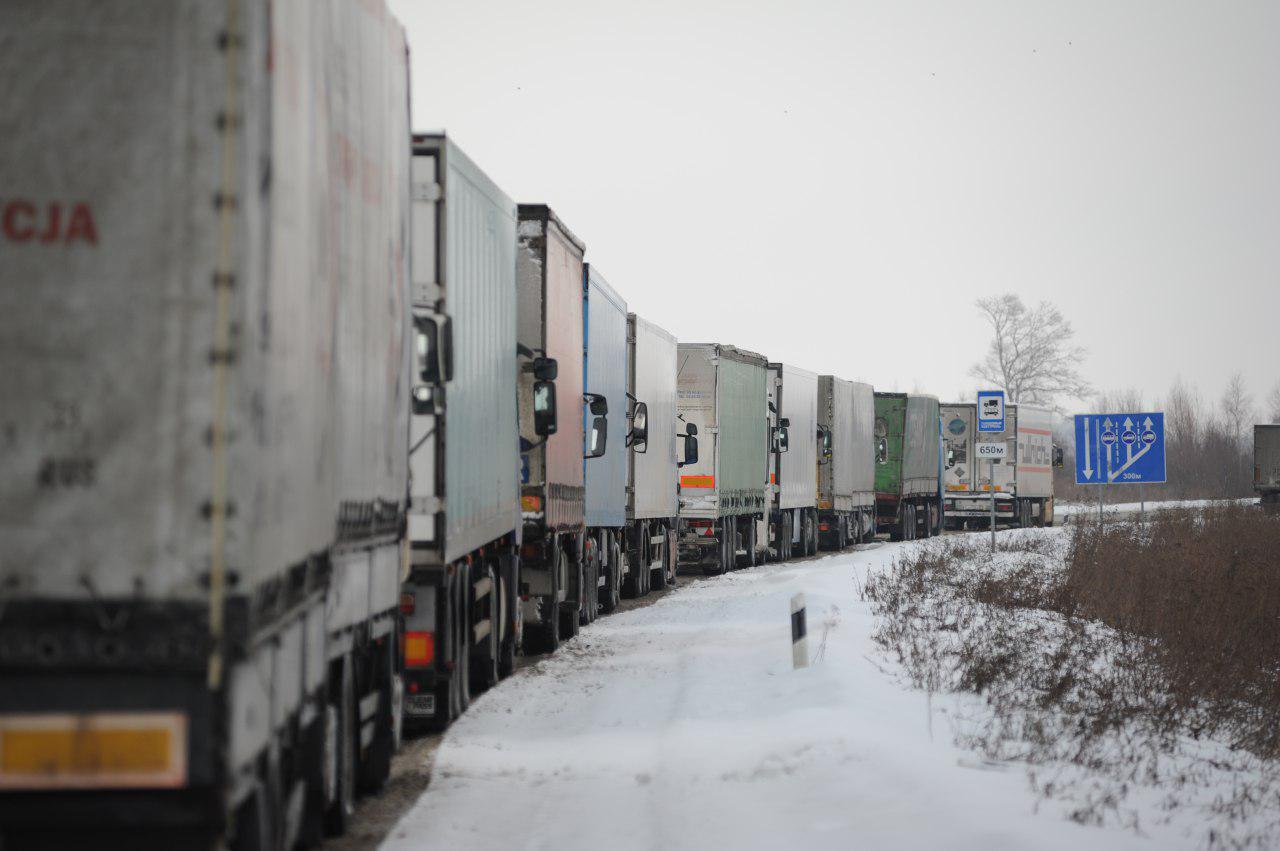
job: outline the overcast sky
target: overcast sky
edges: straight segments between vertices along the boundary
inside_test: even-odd
[[[729,342],[809,369],[870,381],[880,389],[923,390],[947,398],[974,389],[968,370],[990,339],[971,303],[979,296],[1014,290],[1029,302],[1051,299],[1068,315],[1089,352],[1082,370],[1100,389],[1136,388],[1159,397],[1179,375],[1216,400],[1230,372],[1240,368],[1258,398],[1280,377],[1280,3],[1066,2],[1057,3],[761,2],[546,0],[527,2],[390,0],[410,36],[414,128],[445,129],[515,200],[547,202],[587,244],[587,256],[639,312],[685,340]]]

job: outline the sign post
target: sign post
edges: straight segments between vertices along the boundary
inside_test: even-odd
[[[1163,413],[1157,412],[1075,415],[1074,422],[1077,484],[1094,484],[1099,486],[1099,523],[1103,523],[1103,498],[1102,487],[1107,485],[1161,483],[1166,482],[1166,450]],[[1140,501],[1140,517],[1145,516],[1145,494]]]
[[[1005,394],[1003,389],[977,392],[977,420],[979,433],[1003,433],[1005,429]],[[997,461],[1005,457],[1006,446],[1004,442],[997,443],[975,443],[976,457],[989,459],[989,480],[991,549],[993,555],[996,548],[995,536],[996,526],[996,503],[994,479],[994,467]]]

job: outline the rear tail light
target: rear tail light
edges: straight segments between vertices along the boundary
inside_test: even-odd
[[[416,608],[416,599],[414,594],[410,592],[402,592],[400,602],[400,610],[402,615],[409,616],[414,615]]]
[[[434,660],[434,634],[430,632],[406,632],[404,642],[404,657],[405,667],[416,668],[426,667],[432,664]]]

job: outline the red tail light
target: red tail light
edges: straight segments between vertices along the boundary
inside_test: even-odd
[[[401,614],[406,616],[413,615],[416,609],[416,604],[415,595],[410,592],[402,592],[400,602],[400,610]]]

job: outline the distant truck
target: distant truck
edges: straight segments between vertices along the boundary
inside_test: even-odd
[[[399,591],[406,572],[410,409],[410,205],[407,48],[403,30],[379,0],[359,3],[253,5],[229,23],[227,6],[205,3],[5,3],[8,80],[1,100],[10,121],[0,171],[6,205],[0,279],[0,436],[0,847],[292,848],[346,828],[358,788],[376,788],[386,780],[400,731]]]
[[[450,140],[441,134],[414,137],[411,166],[413,207],[411,286],[415,346],[411,380],[410,479],[410,574],[400,597],[404,634],[405,718],[444,727],[467,708],[473,691],[484,690],[513,669],[519,645],[519,546],[521,532],[516,372],[516,205]]]
[[[627,439],[626,528],[624,538],[628,569],[624,577],[622,589],[626,596],[642,596],[652,587],[664,587],[675,582],[678,559],[680,468],[698,462],[697,426],[685,431],[678,417],[677,384],[678,344],[676,338],[660,327],[631,312],[627,318],[627,394],[631,400],[630,429]]]
[[[596,447],[597,453],[588,452],[584,464],[586,535],[599,559],[598,586],[587,589],[588,596],[598,596],[599,606],[587,605],[583,618],[590,619],[598,607],[609,613],[616,608],[624,590],[633,593],[648,591],[647,580],[637,589],[630,569],[632,563],[623,557],[627,519],[627,490],[630,455],[627,438],[628,422],[625,413],[628,409],[628,313],[626,303],[590,263],[584,265],[583,295],[584,341],[584,385],[586,399],[601,399],[614,416],[609,417],[604,445]],[[591,435],[596,417],[589,404],[583,427],[586,434]],[[670,474],[675,475],[674,460]]]
[[[948,529],[983,528],[989,523],[991,508],[989,493],[995,492],[996,521],[1019,526],[1052,526],[1054,521],[1053,468],[1061,465],[1061,452],[1052,444],[1052,411],[1027,404],[1008,404],[1005,409],[1005,431],[998,433],[977,432],[975,404],[970,403],[942,405],[941,410],[944,444],[944,507]],[[977,444],[1002,443],[1006,445],[1006,457],[994,465],[994,482],[990,462],[978,458]]]
[[[717,574],[767,557],[767,519],[770,508],[769,468],[771,435],[767,404],[769,371],[766,357],[723,344],[680,343],[678,347],[678,412],[690,434],[706,435],[696,463],[687,464],[680,473],[680,516],[683,528],[680,544],[680,564],[700,565],[706,574]]]
[[[1269,511],[1280,511],[1280,424],[1260,424],[1254,426],[1254,487],[1259,496],[1261,502]]]
[[[771,363],[768,406],[770,414],[775,420],[776,437],[771,455],[770,484],[772,499],[770,519],[772,549],[779,559],[786,560],[794,554],[813,555],[818,551],[819,526],[817,505],[818,467],[818,375],[788,364]],[[748,563],[754,564],[754,558],[749,558]]]
[[[518,404],[520,425],[522,542],[521,549],[521,590],[524,640],[530,651],[553,652],[563,639],[576,635],[581,619],[590,615],[598,587],[599,560],[595,542],[585,535],[584,454],[601,454],[607,443],[606,402],[600,397],[584,409],[583,264],[585,245],[543,204],[518,205],[517,266],[517,337],[520,360]],[[585,452],[584,412],[592,410],[591,452]]]
[[[877,392],[874,396],[876,418],[874,426],[876,461],[876,513],[878,530],[887,532],[893,541],[906,540],[938,534],[942,531],[943,516],[940,492],[940,457],[939,404],[936,398],[925,395]]]
[[[871,385],[847,381],[831,375],[822,375],[818,381],[818,444],[820,452],[817,483],[818,530],[822,546],[827,549],[842,550],[851,543],[868,541],[875,534],[875,475],[876,469],[874,428],[875,416],[874,393]]]

